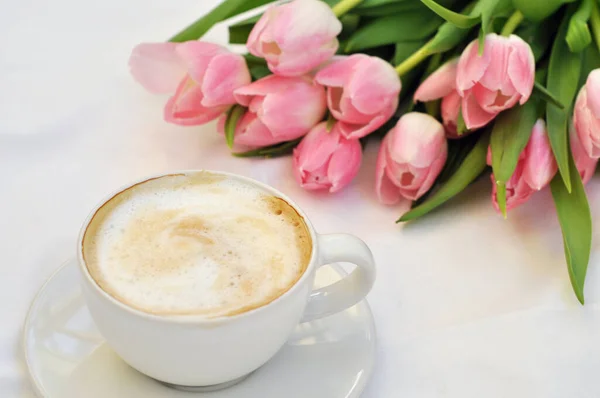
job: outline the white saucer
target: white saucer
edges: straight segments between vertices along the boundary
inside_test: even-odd
[[[368,305],[364,300],[356,306],[336,315],[299,325],[282,350],[268,363],[242,382],[225,390],[207,393],[192,393],[173,390],[139,373],[124,363],[106,344],[97,330],[85,305],[79,286],[79,272],[75,261],[69,261],[54,273],[39,291],[29,311],[24,328],[24,353],[32,383],[40,397],[55,398],[185,398],[196,397],[219,398],[343,398],[358,397],[364,388],[373,368],[376,337],[372,314]],[[338,265],[323,266],[317,273],[316,287],[332,283],[347,273]]]

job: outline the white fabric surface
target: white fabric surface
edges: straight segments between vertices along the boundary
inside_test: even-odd
[[[122,184],[147,174],[174,169],[209,168],[232,171],[264,181],[289,194],[305,209],[320,232],[346,232],[358,235],[370,244],[378,263],[378,279],[369,299],[377,323],[379,343],[375,372],[364,396],[368,398],[416,397],[600,397],[600,279],[597,231],[586,287],[587,304],[581,308],[572,294],[564,261],[561,237],[549,192],[543,192],[505,221],[494,212],[489,201],[489,181],[484,179],[441,210],[412,225],[400,226],[393,223],[400,210],[378,205],[372,190],[376,145],[369,145],[361,174],[349,189],[332,196],[303,192],[292,179],[289,158],[269,160],[245,160],[230,157],[214,126],[183,128],[165,124],[160,116],[165,99],[147,94],[128,77],[127,60],[130,49],[137,41],[162,41],[214,5],[217,0],[132,0],[126,1],[24,0],[3,3],[0,23],[0,397],[33,397],[22,362],[20,331],[29,303],[44,280],[65,260],[72,256],[80,223],[101,197]],[[600,178],[589,184],[592,213],[599,226]],[[209,39],[225,42],[225,28],[219,27],[209,34]]]

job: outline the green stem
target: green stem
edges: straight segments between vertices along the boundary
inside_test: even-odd
[[[401,77],[410,71],[423,61],[429,56],[431,55],[429,48],[430,41],[406,59],[400,64],[395,68],[397,74]]]
[[[590,23],[593,37],[597,47],[600,51],[600,13],[598,3],[594,2],[590,19]]]
[[[336,5],[332,7],[332,10],[337,17],[339,17],[345,14],[350,10],[355,7],[363,1],[364,0],[341,0],[341,1],[336,4]]]
[[[523,20],[524,16],[519,10],[516,10],[509,18],[505,24],[502,30],[501,35],[504,36],[510,36]]]

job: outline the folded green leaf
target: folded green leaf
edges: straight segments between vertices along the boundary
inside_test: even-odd
[[[444,22],[440,27],[435,35],[427,44],[425,51],[429,54],[434,54],[447,51],[452,49],[463,41],[469,33],[469,29],[458,28],[455,24],[448,22]],[[475,11],[472,3],[461,11],[463,14],[478,15],[476,9]]]
[[[395,43],[402,42],[419,41],[431,35],[441,25],[442,20],[437,17],[423,13],[414,11],[405,13],[392,15],[376,19],[372,22],[358,29],[349,39],[345,47],[345,52],[353,52]]]
[[[522,38],[525,42],[529,44],[533,52],[536,62],[542,59],[550,46],[551,40],[553,37],[556,29],[555,24],[545,21],[544,23],[536,24],[531,23],[522,25],[516,30],[516,34]],[[538,73],[536,70],[536,77]]]
[[[295,147],[299,144],[302,139],[302,137],[295,140],[282,143],[267,147],[255,149],[250,151],[244,152],[233,153],[233,156],[242,158],[249,157],[263,157],[270,158],[287,155],[292,152]]]
[[[474,26],[478,24],[481,20],[479,15],[465,15],[455,12],[444,7],[432,0],[419,0],[429,8],[435,13],[446,21],[451,23],[460,28],[466,29]]]
[[[273,0],[225,0],[209,12],[178,33],[169,40],[171,42],[182,42],[199,39],[213,26],[217,23],[249,10],[271,2]]]
[[[572,2],[577,0],[513,0],[513,3],[516,8],[521,11],[528,20],[535,21],[539,21],[544,20],[560,8],[564,4]]]
[[[579,52],[586,48],[592,41],[591,34],[587,23],[591,16],[594,0],[582,0],[576,12],[572,16],[570,20],[566,36],[566,40],[569,47],[572,52]]]
[[[574,292],[581,304],[584,304],[584,284],[591,250],[592,238],[592,223],[590,209],[582,181],[574,163],[572,156],[569,152],[569,157],[572,186],[570,194],[558,174],[553,180],[550,185],[558,217],[562,230],[565,256],[567,263],[569,275]]]
[[[406,59],[425,44],[425,41],[414,41],[402,42],[396,43],[394,57],[392,61],[393,65],[398,65]]]
[[[534,91],[535,95],[546,102],[555,106],[564,111],[565,107],[552,93],[550,93],[543,85],[536,81],[534,85]]]
[[[454,174],[434,193],[423,203],[403,215],[397,222],[404,222],[418,218],[428,213],[441,205],[462,191],[482,173],[486,167],[486,156],[489,143],[489,132],[484,132],[479,139],[477,143],[469,153]]]
[[[229,148],[233,148],[235,132],[239,120],[246,110],[247,109],[239,105],[235,105],[231,108],[230,108],[226,115],[226,119],[224,128],[225,134],[226,142]]]
[[[568,125],[573,102],[575,97],[580,76],[582,53],[571,53],[565,41],[566,32],[572,11],[564,17],[553,45],[548,69],[547,88],[565,108],[561,109],[550,103],[546,107],[548,135],[560,172],[568,191],[572,190],[569,169],[567,140],[568,132]]]
[[[530,100],[522,106],[517,106],[500,114],[496,119],[491,135],[490,141],[490,145],[492,156],[492,167],[497,187],[497,201],[501,212],[506,218],[506,184],[513,174],[516,168],[520,154],[524,149],[530,137],[537,118],[537,104],[535,100]]]

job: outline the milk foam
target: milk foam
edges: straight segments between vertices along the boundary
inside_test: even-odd
[[[114,197],[96,213],[84,237],[84,257],[90,273],[102,289],[126,304],[146,312],[167,315],[201,315],[213,317],[237,314],[267,304],[287,291],[299,278],[307,267],[311,251],[310,236],[302,219],[284,200],[274,197],[254,186],[232,178],[225,178],[215,174],[199,173],[191,176],[167,176],[140,184]]]

